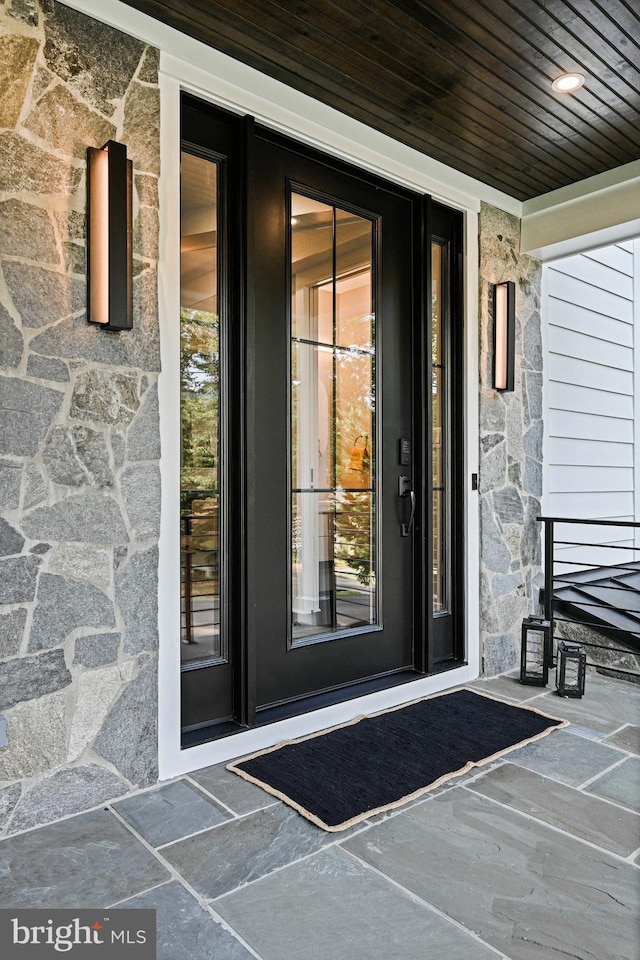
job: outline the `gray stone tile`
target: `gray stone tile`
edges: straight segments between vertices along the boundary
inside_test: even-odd
[[[540,708],[556,715],[596,729],[606,729],[609,733],[625,723],[636,724],[640,723],[640,686],[632,683],[601,677],[590,671],[587,677],[584,697],[580,699],[560,698],[554,691],[548,694],[539,701]]]
[[[101,810],[79,816],[4,840],[0,845],[0,907],[99,907],[136,894],[168,879],[170,874],[162,865],[117,819],[111,812]]]
[[[580,726],[599,731],[604,735],[610,734],[620,726],[620,722],[614,719],[601,716],[592,709],[583,700],[562,698],[558,697],[555,693],[550,693],[535,700],[535,706],[550,715],[567,720]]]
[[[263,808],[275,802],[273,797],[265,791],[226,769],[224,763],[199,770],[193,773],[189,774],[190,778],[199,784],[211,794],[238,815],[244,815]]]
[[[566,730],[556,730],[546,737],[510,753],[509,761],[576,787],[618,761],[620,757],[619,752],[603,745],[572,734]]]
[[[619,723],[627,723],[638,724],[640,720],[640,684],[604,676],[590,671],[587,677],[585,695],[583,702],[588,703],[592,709],[597,708],[599,714],[619,720]]]
[[[421,904],[337,848],[331,848],[216,902],[216,910],[264,960],[401,960],[424,960],[428,957],[450,960],[495,960],[494,952],[458,927]]]
[[[572,721],[569,728],[568,727],[570,733],[574,735],[580,736],[590,740],[603,741],[606,736],[606,732],[601,730],[595,730]]]
[[[484,679],[484,678],[474,681],[467,685],[472,689],[489,694],[495,697],[521,701],[527,701],[539,696],[545,692],[545,688],[520,683],[518,673],[510,673]]]
[[[564,960],[568,957],[593,960],[639,960],[636,921],[640,901],[637,871],[632,865],[538,823],[460,787],[345,842],[344,847],[471,930],[513,960]]]
[[[640,726],[628,725],[606,738],[605,742],[617,747],[630,753],[640,755]]]
[[[586,788],[589,792],[607,798],[639,812],[640,812],[640,757],[629,757],[621,764],[592,783]]]
[[[120,908],[135,909],[157,909],[157,960],[249,960],[252,956],[239,941],[204,909],[179,882],[171,882],[116,905]]]
[[[541,776],[524,768],[507,763],[469,784],[468,788],[484,796],[491,798],[622,856],[627,857],[640,847],[640,817],[575,789]]]
[[[113,804],[114,809],[153,846],[157,847],[183,838],[197,831],[213,827],[230,819],[230,814],[218,807],[215,803],[185,781],[179,781],[123,800]]]
[[[279,804],[269,809],[256,812],[238,820],[233,820],[211,830],[163,848],[162,854],[203,897],[212,899],[268,874],[335,841],[336,836],[320,829],[283,804]]]

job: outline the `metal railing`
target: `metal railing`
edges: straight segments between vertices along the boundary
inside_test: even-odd
[[[194,632],[195,627],[214,629],[219,625],[219,541],[218,516],[217,511],[206,513],[183,513],[181,517],[181,570],[182,592],[182,616],[181,633],[183,642],[189,645],[195,643]],[[194,616],[194,601],[198,601],[197,620]]]
[[[640,522],[538,516],[537,520],[544,524],[544,589],[543,594],[544,618],[552,624],[552,640],[557,637],[555,630],[563,625],[585,627],[619,644],[628,643],[625,647],[588,640],[581,641],[587,648],[631,656],[640,651],[640,601],[627,605],[629,601],[640,596],[640,547],[637,542]],[[622,669],[617,666],[588,660],[586,664],[602,669],[609,669],[618,674],[636,677],[640,671]],[[589,535],[593,527],[601,530],[602,542]],[[620,532],[629,530],[629,537],[612,536],[614,528]]]

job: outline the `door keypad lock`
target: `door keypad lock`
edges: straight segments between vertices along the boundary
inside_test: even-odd
[[[403,498],[410,497],[410,514],[408,522],[400,524],[402,537],[409,537],[412,528],[415,516],[416,500],[415,493],[412,487],[411,477],[407,476],[398,476],[398,497]]]

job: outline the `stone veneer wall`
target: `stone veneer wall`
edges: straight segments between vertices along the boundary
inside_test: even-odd
[[[0,513],[0,712],[6,719],[9,743],[0,750],[0,830],[11,833],[97,804],[157,779],[157,548],[160,508],[158,373],[160,363],[156,267],[158,240],[159,115],[158,52],[52,0],[3,0],[0,6]],[[111,137],[125,142],[134,165],[134,330],[112,335],[87,323],[85,316],[85,153],[87,145],[100,146]]]
[[[542,444],[543,440],[542,401],[542,349],[540,311],[541,287],[541,262],[519,252],[520,220],[483,203],[479,220],[481,305],[480,366],[480,467],[479,476],[481,563],[480,578],[482,668],[485,676],[503,672],[519,663],[520,634],[522,617],[538,610],[538,590],[543,585],[540,530],[535,518],[539,515],[542,490]],[[515,390],[511,393],[492,390],[493,328],[491,284],[509,280],[516,282],[516,353]]]

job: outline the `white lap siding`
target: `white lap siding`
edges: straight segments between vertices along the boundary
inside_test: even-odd
[[[620,520],[636,520],[640,439],[636,412],[640,401],[640,327],[638,303],[640,296],[640,240],[633,240],[550,263],[545,266],[544,315],[546,328],[545,401],[544,512],[549,516]],[[560,527],[556,532],[557,539],[625,546],[634,544],[627,528]],[[583,548],[560,548],[555,555],[570,563],[620,563],[632,558],[627,552],[600,548],[596,554]]]

